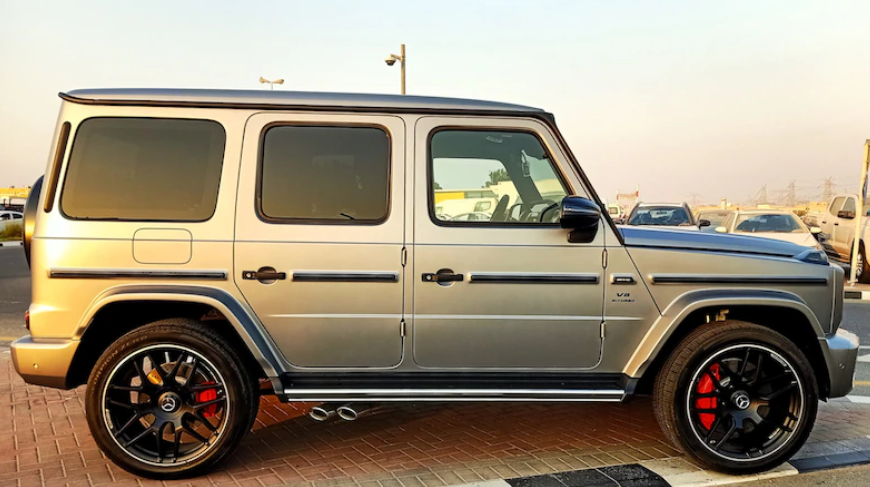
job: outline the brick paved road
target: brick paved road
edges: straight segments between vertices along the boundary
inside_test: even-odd
[[[391,405],[355,422],[316,423],[304,416],[306,404],[279,404],[271,398],[263,398],[256,428],[221,470],[203,478],[165,483],[169,485],[210,486],[214,485],[267,486],[271,485],[389,487],[437,487],[481,480],[514,477],[671,457],[678,453],[664,441],[655,422],[648,400],[639,399],[626,404],[522,404],[516,403]],[[25,385],[11,367],[8,350],[0,350],[0,486],[121,485],[155,485],[159,483],[137,479],[106,460],[89,434],[83,412],[84,389],[60,391]],[[870,436],[870,406],[838,402],[823,407],[812,441],[829,441]]]

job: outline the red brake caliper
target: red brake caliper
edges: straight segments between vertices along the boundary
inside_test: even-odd
[[[707,394],[713,391],[715,388],[712,380],[708,374],[704,374],[698,384],[697,391],[700,394]],[[699,409],[715,409],[717,406],[717,398],[700,398],[696,400],[696,407]],[[707,430],[710,430],[715,420],[716,415],[712,413],[699,413],[699,417],[701,422]],[[720,378],[719,364],[714,364],[709,369],[710,373],[715,377],[718,382]]]
[[[201,403],[217,399],[217,389],[205,389],[195,393],[196,402]],[[207,418],[215,416],[217,404],[213,404],[205,407],[203,410],[203,416]],[[209,385],[214,384],[214,382],[204,382],[200,385]]]

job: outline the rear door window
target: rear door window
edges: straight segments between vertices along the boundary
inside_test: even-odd
[[[81,123],[77,130],[66,174],[61,200],[61,210],[68,218],[90,220],[156,221],[206,221],[214,214],[217,201],[226,136],[223,127],[217,122],[205,120],[138,118],[92,118]]]

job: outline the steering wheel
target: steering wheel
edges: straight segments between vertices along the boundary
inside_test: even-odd
[[[551,210],[556,208],[560,205],[554,201],[553,203],[549,205],[541,212],[539,222],[543,223],[545,215]]]
[[[509,195],[503,195],[499,201],[496,207],[493,211],[490,221],[496,221],[501,222],[506,221],[507,212],[507,208],[509,201]]]
[[[554,205],[558,206],[558,203],[552,200],[548,199],[543,199],[522,205],[527,209],[521,212],[521,221],[528,221],[531,215],[532,211],[534,207],[543,204],[548,204],[544,211],[541,212],[541,216]]]

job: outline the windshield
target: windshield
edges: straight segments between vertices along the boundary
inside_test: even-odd
[[[800,223],[794,215],[786,214],[752,214],[748,215],[743,215],[738,217],[734,233],[758,233],[762,232],[775,233],[806,233],[806,230]]]
[[[647,206],[635,208],[629,221],[629,225],[685,226],[689,226],[694,225],[691,218],[686,209],[682,207],[666,206]]]
[[[699,220],[703,219],[711,222],[711,226],[714,227],[721,225],[730,212],[726,211],[719,212],[703,212],[699,213],[698,218]]]

